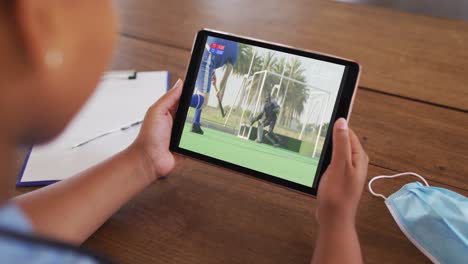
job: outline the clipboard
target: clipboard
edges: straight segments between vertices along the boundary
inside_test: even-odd
[[[139,124],[143,119],[147,109],[163,95],[169,89],[170,73],[166,71],[138,72],[134,71],[113,71],[103,75],[101,82],[95,92],[63,132],[53,141],[47,145],[28,147],[26,156],[17,179],[16,186],[20,187],[41,186],[48,185],[70,177],[104,161],[127,147],[137,136],[140,128]],[[128,129],[119,132],[120,128],[129,126],[133,125]]]

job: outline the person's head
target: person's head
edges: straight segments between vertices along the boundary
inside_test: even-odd
[[[14,178],[14,154],[17,144],[38,144],[46,142],[57,136],[89,97],[96,86],[102,72],[106,68],[111,56],[116,33],[116,20],[111,0],[5,0],[0,2],[0,201],[9,196]]]
[[[36,144],[49,141],[60,133],[92,93],[102,73],[107,67],[112,53],[116,32],[116,19],[111,0],[80,0],[76,1],[56,0],[9,0],[0,2],[0,140],[16,144]]]

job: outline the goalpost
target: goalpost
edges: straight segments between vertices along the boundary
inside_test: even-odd
[[[250,74],[253,62],[253,58],[248,73],[242,77],[241,86],[237,93],[233,104],[226,117],[224,125],[226,126],[231,115],[233,108],[239,106],[242,110],[237,131],[237,136],[244,139],[249,139],[252,132],[252,127],[250,124],[250,120],[261,112],[263,107],[263,102],[266,96],[266,92],[265,83],[268,78],[274,78],[280,80],[271,86],[270,93],[272,99],[276,100],[280,106],[280,111],[275,130],[280,126],[281,119],[284,115],[285,109],[291,110],[295,106],[294,98],[289,98],[288,93],[289,89],[299,89],[299,87],[304,87],[301,89],[308,89],[308,95],[303,103],[304,107],[302,113],[294,116],[294,126],[288,127],[281,127],[291,132],[289,136],[301,141],[305,140],[313,145],[312,157],[316,157],[317,153],[317,149],[322,132],[324,119],[329,102],[330,96],[330,92],[289,77],[284,76],[284,67],[282,75],[280,74],[266,70],[260,71]],[[287,81],[286,85],[282,84]]]

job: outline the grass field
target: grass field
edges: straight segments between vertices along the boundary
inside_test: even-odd
[[[226,119],[221,116],[219,108],[212,107],[207,105],[203,110],[203,121],[210,121],[208,122],[224,125]],[[299,138],[300,130],[293,130],[289,128],[281,126],[280,124],[276,124],[274,133],[293,138]],[[240,124],[241,110],[232,111],[231,115],[226,125],[227,127],[231,128],[238,129]],[[302,141],[316,144],[315,143],[316,133],[311,133],[310,131],[306,131],[303,136]],[[323,143],[324,141],[324,137],[320,137],[317,151],[320,153],[322,150]],[[193,118],[195,110],[190,107],[188,113],[188,117]],[[248,120],[248,113],[244,118],[244,120]],[[227,109],[224,110],[228,113]]]
[[[190,132],[191,124],[186,123],[180,143],[180,147],[189,150],[232,163],[259,171],[294,182],[308,186],[312,186],[316,172],[318,160],[311,157],[303,156],[298,153],[264,144],[260,144],[253,141],[245,140],[233,135],[207,128],[203,128],[205,135],[201,135]]]

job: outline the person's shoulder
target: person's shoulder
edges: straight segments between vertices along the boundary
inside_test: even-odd
[[[104,263],[110,263],[87,252],[82,252],[74,247],[58,242],[40,238],[33,235],[33,227],[29,220],[18,206],[13,203],[10,203],[0,207],[0,263],[18,263],[47,264],[64,263],[68,264],[83,263],[93,264]],[[31,256],[42,256],[39,258],[31,258]]]
[[[80,263],[95,264],[108,264],[109,262],[98,257],[85,253],[81,252],[81,250],[65,244],[40,238],[30,235],[0,228],[0,254],[1,258],[0,263],[19,263],[42,264],[76,264]]]
[[[11,230],[24,233],[32,233],[33,229],[32,225],[28,218],[24,215],[22,211],[18,206],[13,203],[9,203],[0,207],[0,228]]]

